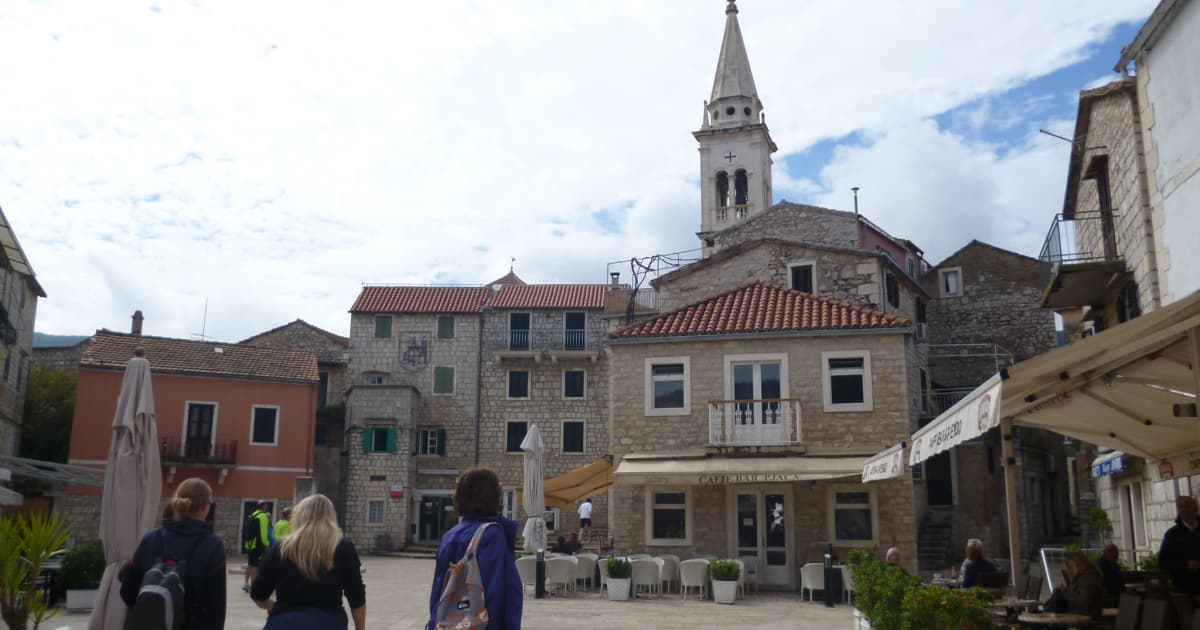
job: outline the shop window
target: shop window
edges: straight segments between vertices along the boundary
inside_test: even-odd
[[[646,491],[646,528],[645,537],[647,544],[668,545],[691,545],[691,514],[690,491],[683,489],[678,490],[648,487]]]
[[[689,359],[685,357],[672,357],[668,358],[647,358],[645,364],[646,392],[645,411],[646,415],[686,415],[690,413]]]
[[[834,486],[829,489],[828,513],[829,517],[829,533],[831,540],[838,544],[867,545],[875,543],[877,538],[877,528],[876,500],[873,488],[864,488],[860,486]]]

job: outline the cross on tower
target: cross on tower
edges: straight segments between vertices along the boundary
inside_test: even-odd
[[[727,159],[730,164],[732,164],[732,162],[737,156],[730,151],[726,154],[728,155],[722,156],[726,159]]]

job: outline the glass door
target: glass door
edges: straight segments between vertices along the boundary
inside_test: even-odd
[[[791,554],[788,534],[790,526],[789,512],[791,500],[789,491],[739,491],[734,498],[733,516],[736,520],[733,529],[735,540],[736,557],[750,556],[757,559],[758,573],[763,585],[788,586],[791,573]]]
[[[763,363],[743,363],[733,364],[733,395],[735,410],[730,432],[739,443],[767,443],[780,441],[785,438],[779,399],[781,395],[780,366],[778,362]]]

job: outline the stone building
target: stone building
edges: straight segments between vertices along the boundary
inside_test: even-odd
[[[310,352],[316,356],[318,369],[317,411],[313,433],[313,476],[317,491],[328,496],[337,508],[339,514],[345,514],[343,501],[345,464],[343,455],[345,448],[343,439],[346,392],[348,386],[347,373],[349,339],[317,327],[301,319],[298,319],[239,342],[243,345]]]
[[[18,449],[28,373],[33,352],[32,343],[38,298],[45,298],[46,294],[39,283],[10,223],[0,209],[0,353],[3,363],[0,373],[0,456],[16,455]]]
[[[545,472],[547,478],[588,465],[607,453],[606,413],[608,377],[602,342],[608,327],[605,312],[606,285],[527,285],[513,273],[482,287],[365,286],[351,309],[349,387],[346,440],[348,457],[346,531],[358,544],[369,549],[385,549],[413,543],[434,543],[454,522],[452,495],[456,476],[473,465],[495,468],[505,485],[503,511],[509,518],[523,518],[515,490],[523,482],[521,442],[530,424],[537,424],[547,444]],[[549,510],[552,529],[575,528],[574,511]]]
[[[78,371],[78,364],[87,349],[88,338],[70,345],[52,346],[37,346],[33,348],[32,362],[34,367],[53,370],[68,370],[74,372]]]

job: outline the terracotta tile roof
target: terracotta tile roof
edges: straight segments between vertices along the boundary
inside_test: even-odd
[[[119,333],[101,329],[92,337],[80,362],[81,367],[123,370],[137,347],[143,348],[153,372],[202,376],[283,381],[318,382],[317,358],[312,353],[203,341],[196,341]]]
[[[907,326],[909,322],[905,318],[836,300],[762,283],[754,283],[611,333],[611,337],[619,339],[773,332],[891,328]]]
[[[506,285],[500,291],[488,304],[489,308],[506,309],[518,309],[522,308],[541,309],[575,308],[586,309],[603,309],[607,284],[540,284],[538,285]]]
[[[488,286],[495,285],[523,285],[527,284],[514,273],[511,269],[510,272],[504,276],[491,282]]]
[[[402,313],[464,313],[477,312],[492,293],[491,287],[390,286],[365,286],[349,312]]]

